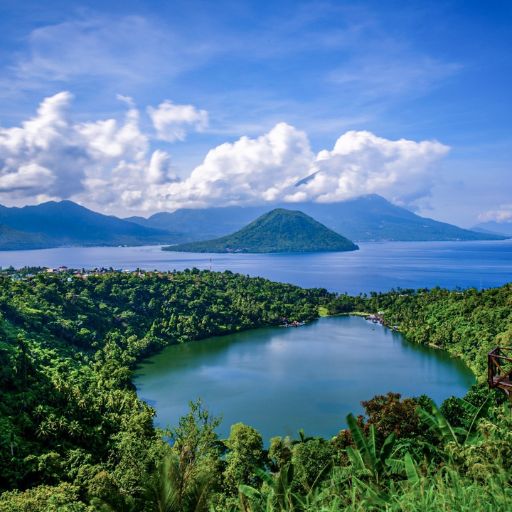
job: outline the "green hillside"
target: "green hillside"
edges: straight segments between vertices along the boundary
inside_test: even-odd
[[[51,239],[42,234],[25,232],[14,229],[0,223],[0,250],[10,250],[31,249],[35,249],[47,247],[51,244]]]
[[[52,201],[36,205],[20,207],[7,207],[0,205],[0,225],[5,227],[0,232],[0,250],[15,249],[35,249],[45,247],[74,246],[93,246],[163,244],[183,241],[183,236],[166,231],[142,226],[131,222],[114,217],[97,213],[71,201]]]
[[[0,271],[0,512],[151,512],[159,510],[182,512],[342,512],[509,511],[512,500],[512,418],[503,392],[490,392],[484,382],[488,350],[496,345],[509,343],[512,332],[511,315],[512,285],[482,291],[406,290],[355,297],[331,294],[319,289],[310,290],[235,274],[193,270],[169,273],[153,272],[51,273]],[[166,346],[281,322],[283,318],[313,320],[320,307],[332,313],[357,311],[380,312],[384,320],[419,345],[435,344],[458,356],[475,371],[481,384],[470,389],[464,399],[451,397],[437,409],[428,397],[403,398],[397,393],[384,393],[361,403],[366,415],[347,418],[348,427],[330,439],[311,437],[302,431],[296,437],[273,437],[265,450],[260,432],[242,423],[233,425],[228,439],[220,439],[215,430],[218,423],[199,402],[168,432],[153,428],[154,409],[137,396],[132,380],[133,371],[144,357]]]
[[[208,241],[187,243],[166,247],[165,250],[173,251],[222,253],[229,252],[257,253],[296,252],[347,251],[357,250],[358,246],[349,240],[326,227],[302,212],[283,209],[275,209],[263,215],[240,230],[230,235]]]

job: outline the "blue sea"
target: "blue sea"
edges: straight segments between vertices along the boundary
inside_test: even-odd
[[[138,268],[149,270],[180,270],[193,267],[218,271],[228,270],[253,276],[261,276],[272,280],[296,284],[305,287],[322,287],[332,291],[356,294],[400,288],[446,287],[451,289],[472,287],[481,288],[495,287],[512,281],[512,240],[499,241],[453,242],[394,242],[360,243],[360,251],[336,253],[281,254],[200,254],[165,252],[158,246],[130,247],[76,247],[26,251],[0,251],[0,267],[42,266],[55,267],[63,265],[72,268],[112,267],[116,269],[131,270]]]

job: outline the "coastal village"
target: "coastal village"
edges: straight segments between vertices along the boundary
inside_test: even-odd
[[[390,326],[392,325],[388,325],[384,318],[383,313],[384,312],[379,312],[376,314],[372,314],[366,315],[364,316],[365,320],[366,320],[375,324],[379,324],[383,326],[387,327],[396,332],[398,331],[398,326],[396,325]]]
[[[33,278],[38,274],[42,273],[57,274],[67,278],[69,280],[74,278],[81,279],[86,279],[93,276],[98,276],[111,273],[119,273],[134,274],[140,277],[148,276],[157,276],[162,277],[170,275],[173,271],[144,270],[139,268],[135,269],[118,269],[102,267],[91,269],[75,269],[64,266],[60,266],[55,268],[51,267],[24,267],[16,270],[12,267],[4,268],[0,268],[0,275],[7,275],[13,280],[18,281],[25,280],[29,280]]]

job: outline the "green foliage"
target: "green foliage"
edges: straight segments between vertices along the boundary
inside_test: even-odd
[[[229,493],[236,494],[240,485],[244,484],[253,486],[258,484],[260,480],[256,470],[263,468],[264,461],[263,454],[263,443],[261,435],[253,428],[242,423],[238,423],[231,426],[230,435],[226,443],[229,450],[226,458],[227,464],[224,474],[224,478],[226,489]]]
[[[0,500],[0,512],[86,512],[92,510],[79,500],[79,490],[77,487],[67,483],[62,483],[54,487],[43,485],[23,492],[15,491],[7,492],[1,495]]]
[[[283,438],[281,437],[275,437],[270,440],[270,444],[268,452],[268,458],[272,468],[277,471],[287,466],[291,461],[293,448],[291,439],[288,437]]]
[[[231,252],[265,253],[288,252],[346,251],[358,249],[357,245],[300,211],[294,211],[283,209],[275,209],[261,216],[240,230],[230,235],[212,240],[200,242],[193,242],[166,247],[165,250],[173,251],[222,253]]]
[[[387,438],[390,434],[394,434],[397,438],[410,437],[416,436],[419,432],[420,420],[417,411],[418,405],[412,398],[401,399],[401,394],[389,392],[387,395],[377,395],[370,400],[361,402],[364,408],[368,419],[365,425],[365,431],[373,424],[375,427],[376,433],[380,440]]]
[[[146,509],[150,511],[159,512],[192,511],[207,511],[207,505],[208,489],[211,477],[206,471],[197,472],[192,470],[188,467],[184,467],[183,460],[173,451],[165,455],[154,473],[149,478],[144,499]]]
[[[172,431],[170,436],[172,445],[171,454],[174,460],[173,465],[176,469],[173,473],[173,479],[176,483],[174,492],[177,510],[201,510],[206,507],[206,499],[209,492],[220,489],[221,471],[221,444],[215,431],[220,422],[217,418],[211,417],[199,401],[190,403],[190,412],[180,419],[178,427]]]
[[[364,474],[368,474],[375,483],[379,483],[381,479],[388,471],[388,459],[391,457],[395,444],[396,437],[394,433],[389,434],[380,446],[376,434],[375,425],[371,425],[366,436],[352,414],[347,415],[347,422],[356,447],[347,447],[347,453],[354,468]]]
[[[506,345],[510,343],[512,331],[512,283],[499,288],[483,290],[469,289],[462,291],[449,291],[437,288],[432,290],[401,290],[385,294],[375,294],[371,297],[354,299],[354,308],[358,307],[365,311],[382,312],[387,325],[398,326],[400,331],[412,342],[430,345],[445,349],[454,356],[462,358],[478,377],[485,378],[487,363],[486,354],[497,345]]]
[[[42,485],[53,486],[65,481],[79,487],[82,499],[98,501],[117,510],[140,505],[145,496],[148,476],[154,474],[162,456],[160,436],[153,428],[154,411],[137,397],[131,382],[132,370],[140,359],[167,345],[267,325],[281,324],[283,320],[311,320],[317,317],[319,303],[330,296],[323,290],[303,290],[297,287],[233,274],[193,270],[176,273],[130,273],[108,272],[85,275],[66,272],[51,274],[35,269],[30,272],[0,272],[0,468],[0,490],[21,489]],[[173,450],[180,462],[180,470],[191,487],[185,494],[189,495],[206,474],[216,475],[221,465],[219,443],[214,432],[216,423],[195,403],[190,414],[172,434]]]
[[[323,439],[316,438],[303,442],[297,443],[293,446],[292,459],[291,461],[294,474],[294,480],[300,487],[301,491],[306,492],[312,490],[329,471],[332,467],[334,455],[334,449],[332,444]]]
[[[403,398],[393,392],[362,402],[367,416],[347,419],[349,427],[331,440],[311,438],[300,432],[297,440],[274,438],[266,452],[259,432],[243,424],[233,425],[229,439],[220,442],[215,431],[219,420],[210,416],[199,402],[190,404],[190,411],[169,433],[154,430],[152,408],[138,399],[130,379],[134,366],[145,356],[170,344],[291,320],[315,319],[321,306],[331,312],[378,311],[388,325],[396,325],[413,342],[438,345],[460,357],[483,378],[486,352],[496,343],[507,343],[512,332],[512,286],[482,291],[399,291],[360,297],[334,296],[322,290],[307,290],[225,272],[133,273],[108,272],[85,277],[69,272],[51,275],[30,269],[0,273],[0,486],[0,512],[54,512],[246,511],[458,511],[509,511],[512,503],[512,416],[501,395],[476,384],[463,399],[451,397],[438,408],[428,397]]]

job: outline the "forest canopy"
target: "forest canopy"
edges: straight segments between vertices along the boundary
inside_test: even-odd
[[[0,467],[0,511],[191,510],[458,510],[461,503],[476,510],[508,510],[512,499],[509,463],[512,456],[511,420],[502,395],[480,384],[473,387],[464,399],[450,398],[438,409],[427,396],[406,398],[392,392],[364,401],[365,416],[348,418],[348,426],[332,439],[310,438],[301,432],[296,439],[280,438],[265,441],[250,425],[234,424],[226,441],[216,435],[217,418],[212,418],[199,402],[191,404],[190,413],[169,431],[157,431],[153,424],[154,410],[138,398],[130,378],[137,361],[168,345],[282,322],[315,320],[320,310],[331,313],[377,312],[388,325],[396,326],[413,342],[437,345],[462,358],[483,382],[486,352],[496,344],[506,344],[512,333],[512,286],[488,290],[445,291],[441,290],[398,291],[355,297],[331,294],[319,288],[310,290],[231,273],[190,270],[182,272],[77,272],[65,269],[54,274],[31,268],[21,272],[12,270],[0,272]]]

